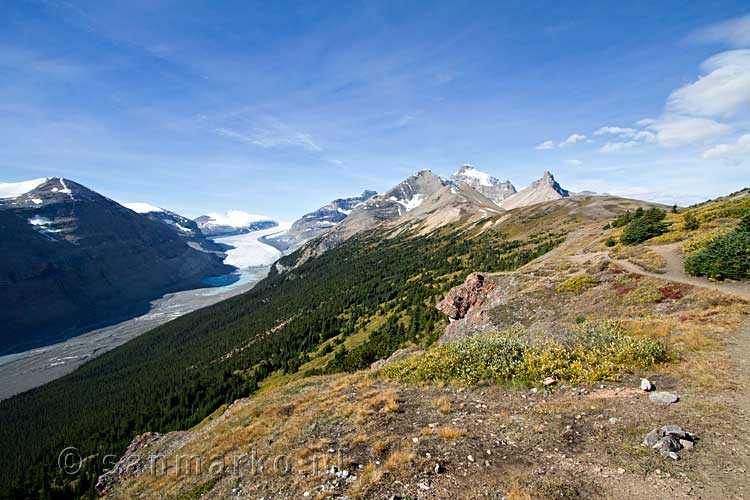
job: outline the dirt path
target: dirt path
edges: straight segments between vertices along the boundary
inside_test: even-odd
[[[665,272],[660,274],[649,272],[637,265],[628,261],[620,260],[611,258],[612,261],[627,271],[633,273],[668,280],[698,287],[717,290],[722,292],[739,296],[750,300],[750,284],[733,282],[721,283],[716,282],[703,278],[688,275],[684,270],[683,258],[680,252],[680,243],[667,244],[669,245],[649,246],[648,248],[661,256],[665,259],[666,265]]]

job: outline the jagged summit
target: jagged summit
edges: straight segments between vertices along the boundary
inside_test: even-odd
[[[497,204],[516,193],[516,189],[511,182],[507,180],[503,182],[493,176],[481,171],[470,165],[465,164],[449,178],[449,182],[460,183],[465,183],[490,200]]]
[[[501,207],[509,210],[515,208],[527,206],[568,197],[570,196],[569,191],[561,187],[551,172],[545,171],[542,178],[538,179],[522,190],[504,200],[500,204]]]

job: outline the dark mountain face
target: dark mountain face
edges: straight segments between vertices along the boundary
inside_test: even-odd
[[[92,326],[145,311],[149,301],[169,292],[199,286],[203,278],[229,273],[233,267],[224,265],[220,254],[198,250],[166,224],[146,217],[67,179],[51,178],[28,193],[16,197],[0,199],[0,294],[3,298],[3,306],[0,310],[0,354],[19,351],[79,334]]]
[[[312,212],[306,214],[292,224],[289,230],[282,234],[264,239],[283,251],[292,248],[296,248],[308,241],[327,232],[334,226],[346,218],[356,207],[377,194],[375,191],[366,190],[359,196],[337,199],[326,205]]]
[[[195,221],[170,211],[163,209],[145,212],[138,212],[142,215],[152,220],[165,224],[174,231],[177,236],[184,240],[188,245],[197,250],[208,252],[222,252],[222,248],[217,244],[205,236]]]

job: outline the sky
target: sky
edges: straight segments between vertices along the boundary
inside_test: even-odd
[[[0,183],[54,175],[72,179],[120,202],[148,202],[191,217],[234,208],[291,220],[338,197],[358,194],[366,188],[383,192],[411,174],[425,168],[446,177],[466,163],[522,188],[549,169],[564,187],[686,205],[750,186],[750,9],[746,1],[660,2],[298,1],[109,1],[0,0]]]

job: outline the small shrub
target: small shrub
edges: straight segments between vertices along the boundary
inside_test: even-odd
[[[689,274],[722,280],[727,279],[737,280],[750,279],[750,231],[744,230],[740,227],[735,231],[710,241],[703,249],[685,259],[685,269]]]
[[[661,301],[666,300],[677,300],[681,299],[684,295],[682,290],[676,286],[668,286],[659,288],[659,291],[661,295]]]
[[[635,245],[643,242],[667,232],[669,225],[662,220],[666,217],[666,211],[654,208],[655,209],[644,210],[639,208],[625,228],[620,238],[621,242],[626,245]]]
[[[644,304],[658,302],[662,301],[662,294],[657,287],[649,285],[642,285],[630,291],[627,295],[627,302],[631,304]]]
[[[605,245],[608,247],[614,247],[617,243],[616,239],[612,236],[611,236],[605,241]]]
[[[683,220],[683,228],[688,231],[692,231],[697,229],[700,227],[700,223],[696,217],[691,213],[689,212],[684,215]]]
[[[580,293],[599,284],[593,277],[585,274],[579,274],[567,279],[566,281],[557,286],[555,290],[559,293],[564,292]]]

